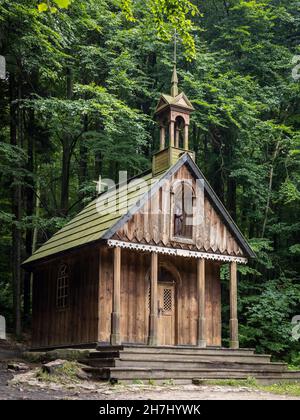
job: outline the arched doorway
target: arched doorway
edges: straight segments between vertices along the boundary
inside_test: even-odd
[[[175,345],[176,341],[176,283],[174,277],[171,272],[167,270],[163,267],[160,267],[158,281],[158,331],[157,329],[158,341],[157,339],[159,345]]]
[[[167,346],[176,345],[178,342],[178,309],[177,304],[178,300],[177,296],[181,280],[178,270],[174,266],[174,265],[166,261],[160,261],[158,274],[157,301],[158,314],[157,315],[157,345]],[[150,308],[150,272],[149,275],[149,280],[148,295],[149,301],[148,308]]]

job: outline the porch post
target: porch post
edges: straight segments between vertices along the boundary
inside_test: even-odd
[[[238,334],[238,330],[237,307],[237,264],[235,261],[230,263],[230,348],[236,349],[239,348]]]
[[[158,315],[157,296],[157,292],[158,270],[158,254],[152,251],[151,256],[151,273],[150,296],[150,309],[149,324],[149,328],[148,345],[153,346],[157,345],[157,323]]]
[[[206,330],[205,307],[205,259],[200,257],[197,261],[197,290],[198,312],[198,330],[197,347],[206,347],[205,330]]]
[[[111,334],[110,341],[112,345],[116,345],[120,344],[120,291],[121,269],[121,247],[114,247],[113,276],[113,305],[111,317]]]

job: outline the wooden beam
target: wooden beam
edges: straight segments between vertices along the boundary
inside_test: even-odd
[[[185,124],[184,129],[184,149],[187,150],[189,149],[189,141],[188,137],[189,133],[189,125]]]
[[[174,147],[175,137],[175,121],[172,121],[171,119],[169,126],[169,147]]]
[[[162,124],[160,127],[160,150],[163,150],[165,147],[165,128]]]
[[[99,247],[98,254],[98,286],[97,305],[97,318],[98,322],[97,333],[97,340],[98,342],[101,341],[101,324],[102,320],[100,316],[100,310],[101,292],[101,288],[103,287],[101,283],[101,255],[102,249],[103,248]]]
[[[206,339],[205,335],[206,331],[205,307],[205,258],[201,258],[197,260],[197,290],[198,312],[198,332],[197,343],[198,347],[206,347]]]
[[[110,341],[112,345],[120,344],[120,292],[121,270],[121,247],[114,247],[114,260],[113,265],[114,263],[113,278],[113,305],[111,317],[111,334]]]
[[[158,307],[157,303],[158,299],[157,294],[158,270],[158,254],[153,252],[151,254],[151,272],[150,295],[150,309],[149,324],[149,328],[148,345],[153,346],[157,345],[157,333],[158,311]]]
[[[238,329],[237,306],[237,262],[231,262],[230,265],[230,348],[236,349],[239,348],[238,333]]]
[[[176,126],[175,133],[175,147],[178,148],[179,148],[179,137],[180,133],[178,128]]]

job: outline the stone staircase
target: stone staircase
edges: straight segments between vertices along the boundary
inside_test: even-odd
[[[283,381],[300,381],[300,372],[288,371],[286,363],[270,362],[270,355],[262,355],[254,354],[254,349],[239,349],[215,348],[211,347],[203,349],[183,346],[169,347],[156,347],[132,345],[123,345],[119,346],[100,346],[90,353],[88,358],[79,360],[88,366],[84,369],[96,380],[105,380],[114,383],[122,382],[127,383],[137,381],[161,383],[165,382],[184,383],[198,382],[202,380],[235,379],[246,379],[253,376],[261,383],[271,383]]]

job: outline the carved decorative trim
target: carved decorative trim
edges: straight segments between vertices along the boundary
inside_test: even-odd
[[[229,262],[236,261],[234,262],[245,264],[248,262],[247,258],[219,254],[200,252],[181,249],[163,247],[151,245],[120,241],[116,240],[108,240],[107,242],[110,247],[118,247],[147,252],[154,252],[163,254],[179,256],[186,257],[198,258],[202,258],[210,260],[216,260],[220,261]]]

